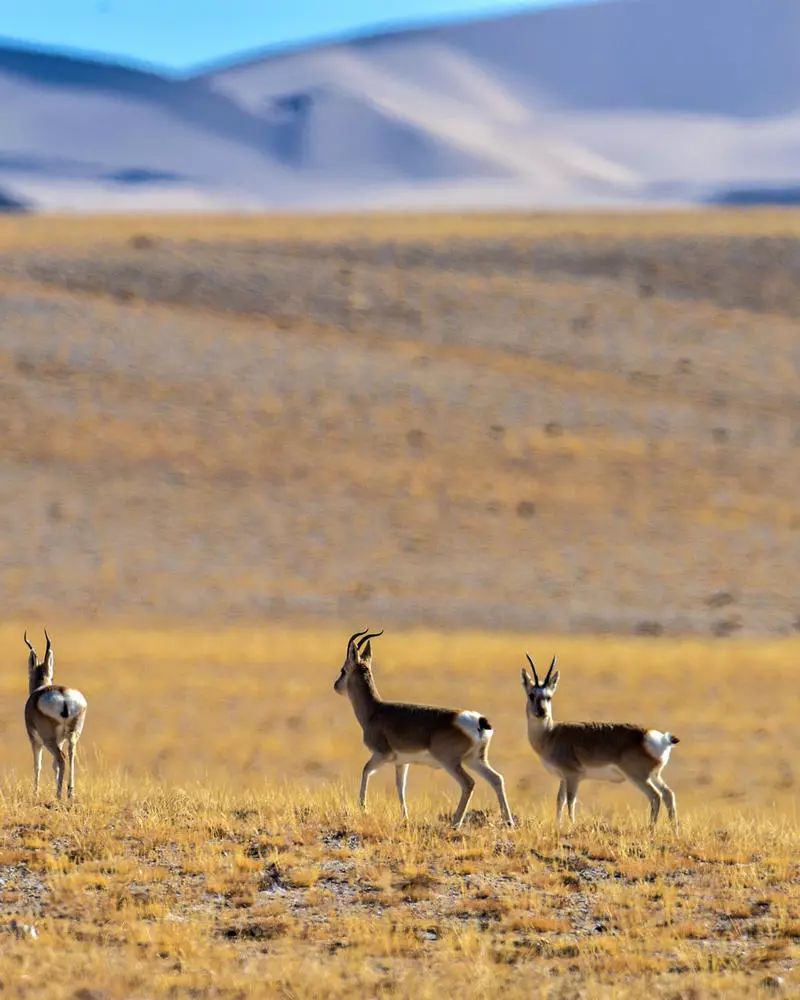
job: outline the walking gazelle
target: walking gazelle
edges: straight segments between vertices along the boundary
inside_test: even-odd
[[[366,808],[368,780],[381,766],[394,765],[397,791],[404,818],[408,818],[406,803],[406,783],[409,764],[422,764],[447,771],[461,787],[461,797],[453,819],[453,826],[460,828],[476,783],[465,767],[479,774],[491,785],[497,796],[503,818],[510,827],[514,824],[505,793],[503,778],[488,763],[488,750],[493,731],[486,717],[475,712],[382,701],[378,693],[372,674],[371,640],[383,632],[371,634],[366,629],[352,635],[348,641],[345,660],[334,686],[336,692],[349,697],[357,719],[362,728],[364,743],[372,754],[363,768],[360,791],[361,808]]]
[[[574,822],[578,787],[581,781],[588,779],[622,782],[627,779],[648,797],[651,808],[651,824],[655,826],[663,799],[672,823],[677,825],[676,800],[674,794],[660,775],[669,760],[672,747],[680,741],[670,733],[627,724],[603,723],[554,723],[552,713],[552,699],[558,686],[559,674],[554,656],[544,680],[540,682],[533,660],[526,654],[533,672],[533,678],[522,668],[522,683],[526,693],[526,709],[529,740],[533,749],[540,757],[545,767],[560,778],[557,800],[557,823],[561,818],[564,806],[568,807],[570,818]]]
[[[85,697],[77,690],[53,684],[54,666],[54,655],[50,638],[45,629],[46,649],[43,661],[38,662],[37,655],[25,632],[24,640],[29,649],[28,667],[29,677],[29,693],[24,712],[26,727],[33,753],[34,777],[34,791],[38,796],[40,779],[42,752],[45,747],[52,755],[56,781],[57,798],[61,798],[65,766],[65,757],[62,747],[66,742],[69,762],[67,793],[70,798],[74,796],[76,747],[84,725],[87,703]]]

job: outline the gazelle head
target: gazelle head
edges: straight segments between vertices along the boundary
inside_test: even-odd
[[[34,648],[27,639],[27,632],[24,633],[24,640],[29,650],[28,662],[29,682],[29,688],[31,692],[43,686],[52,684],[54,673],[54,656],[51,641],[45,628],[46,649],[43,661],[39,662]]]
[[[522,684],[527,696],[526,710],[528,717],[538,720],[541,724],[547,726],[552,723],[552,699],[555,693],[559,679],[559,672],[556,668],[556,657],[554,656],[544,680],[540,681],[532,658],[526,653],[527,658],[533,672],[533,679],[529,676],[524,667],[522,671]]]
[[[368,634],[368,628],[352,635],[348,641],[345,660],[338,676],[334,684],[334,690],[338,693],[343,695],[347,693],[348,683],[352,677],[361,674],[366,680],[371,674],[371,648],[370,639],[383,634],[383,629],[377,633]]]

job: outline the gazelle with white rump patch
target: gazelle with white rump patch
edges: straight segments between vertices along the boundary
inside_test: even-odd
[[[526,708],[529,741],[547,769],[560,778],[557,800],[557,823],[561,818],[564,806],[568,807],[570,818],[574,822],[578,787],[581,781],[589,779],[621,782],[627,779],[649,799],[651,810],[651,824],[655,826],[663,800],[673,824],[677,825],[676,801],[674,793],[660,776],[670,757],[672,746],[680,741],[670,733],[628,724],[604,723],[554,723],[552,713],[552,699],[558,686],[559,674],[554,656],[545,679],[540,682],[533,660],[526,654],[533,672],[533,678],[522,668],[522,683],[527,695]]]
[[[43,748],[52,754],[56,781],[57,797],[61,799],[64,774],[66,762],[63,747],[66,742],[69,764],[67,794],[72,799],[75,788],[75,768],[76,748],[84,725],[87,702],[81,691],[53,684],[54,666],[54,655],[50,638],[45,629],[46,649],[43,661],[39,663],[35,650],[24,633],[24,640],[29,649],[28,667],[29,677],[29,693],[24,712],[26,729],[31,743],[34,761],[34,791],[38,796]]]
[[[385,765],[394,765],[397,791],[404,818],[408,818],[406,803],[406,780],[410,764],[420,764],[443,769],[457,781],[461,789],[461,797],[453,819],[453,826],[460,828],[474,789],[475,780],[465,768],[469,768],[487,781],[496,793],[503,818],[509,826],[515,825],[506,798],[503,778],[488,763],[488,749],[494,731],[486,717],[475,712],[383,701],[377,691],[372,674],[371,639],[383,633],[368,634],[366,629],[355,634],[348,640],[345,660],[334,686],[336,692],[349,697],[357,719],[362,728],[364,743],[372,754],[363,768],[360,791],[361,808],[366,808],[368,782],[373,773]]]

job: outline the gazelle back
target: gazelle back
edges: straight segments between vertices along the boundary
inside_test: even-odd
[[[663,799],[672,822],[677,823],[675,795],[660,775],[669,760],[672,747],[680,741],[672,734],[629,724],[607,723],[554,723],[552,712],[552,700],[558,686],[559,676],[554,656],[544,680],[540,682],[533,660],[526,654],[533,673],[533,678],[522,668],[522,683],[526,693],[526,710],[529,742],[547,769],[556,774],[560,779],[557,801],[557,822],[561,817],[564,807],[568,806],[570,817],[574,821],[578,786],[582,780],[592,779],[619,782],[628,780],[647,796],[651,806],[651,823],[655,825]]]
[[[38,661],[37,655],[25,632],[24,640],[29,650],[28,664],[29,682],[29,693],[24,712],[26,729],[31,743],[34,761],[34,791],[38,796],[40,777],[42,752],[45,747],[52,755],[56,780],[57,796],[61,798],[65,765],[63,745],[67,744],[69,763],[68,786],[68,797],[74,796],[75,781],[76,747],[84,725],[87,706],[86,699],[79,690],[53,685],[54,667],[54,653],[50,639],[45,629],[46,649],[43,661]]]
[[[377,691],[372,674],[371,639],[383,633],[368,634],[366,629],[352,635],[348,641],[345,660],[334,686],[336,692],[349,697],[371,756],[363,768],[360,792],[360,804],[366,809],[367,786],[370,778],[380,767],[391,764],[395,767],[397,793],[404,818],[408,817],[405,794],[408,766],[413,763],[444,769],[458,782],[462,793],[453,821],[455,827],[460,827],[476,783],[465,767],[481,775],[494,789],[505,821],[513,827],[513,819],[506,799],[503,778],[488,763],[488,750],[493,731],[486,717],[475,712],[382,701]]]

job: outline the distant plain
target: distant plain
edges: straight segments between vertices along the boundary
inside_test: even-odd
[[[4,475],[0,487],[0,575],[9,613],[234,620],[293,616],[325,620],[367,616],[382,623],[654,634],[789,634],[798,627],[797,585],[800,560],[798,342],[800,319],[795,260],[800,214],[709,212],[658,216],[78,219],[8,219],[0,222],[0,301]]]

